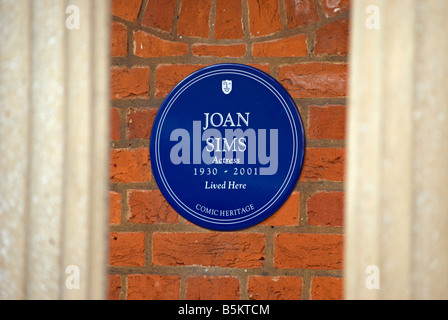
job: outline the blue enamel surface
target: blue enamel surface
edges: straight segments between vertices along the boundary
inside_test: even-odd
[[[162,193],[171,206],[186,219],[204,228],[223,231],[244,229],[257,224],[274,214],[290,195],[296,184],[302,168],[305,149],[304,129],[297,107],[287,91],[271,76],[250,66],[235,64],[218,64],[198,70],[181,81],[166,97],[158,111],[151,134],[150,155],[153,174]],[[230,151],[221,152],[222,148]]]

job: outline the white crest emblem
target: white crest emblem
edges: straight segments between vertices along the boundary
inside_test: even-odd
[[[232,80],[223,80],[222,83],[222,90],[224,93],[225,94],[229,94],[232,90]]]

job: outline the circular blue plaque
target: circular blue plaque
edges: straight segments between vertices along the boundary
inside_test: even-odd
[[[184,79],[167,95],[158,112],[151,132],[150,155],[153,174],[162,193],[170,205],[186,219],[204,228],[223,231],[243,229],[258,224],[276,212],[287,199],[295,187],[303,165],[305,142],[303,125],[295,103],[286,90],[271,76],[250,66],[235,64],[219,64],[200,69]]]

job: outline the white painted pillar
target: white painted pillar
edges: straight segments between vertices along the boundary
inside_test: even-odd
[[[0,284],[0,299],[103,299],[106,294],[107,235],[109,78],[109,0],[75,0],[71,1],[51,0],[0,0]]]
[[[448,149],[448,19],[448,2],[444,0],[358,0],[351,3],[350,96],[348,118],[348,139],[345,265],[345,293],[347,299],[448,299],[448,293]]]

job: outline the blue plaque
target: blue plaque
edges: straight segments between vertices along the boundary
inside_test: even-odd
[[[170,205],[186,219],[204,228],[223,231],[244,229],[259,223],[275,213],[287,199],[295,187],[303,165],[305,142],[303,125],[295,103],[286,90],[271,76],[250,66],[235,64],[219,64],[203,68],[186,77],[169,93],[161,105],[152,128],[150,147],[150,155],[153,174],[162,193]]]

